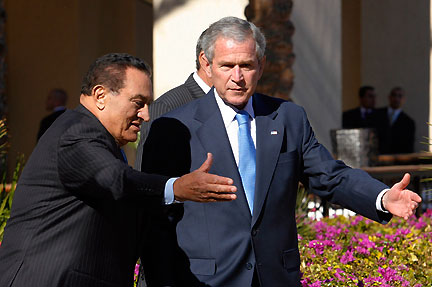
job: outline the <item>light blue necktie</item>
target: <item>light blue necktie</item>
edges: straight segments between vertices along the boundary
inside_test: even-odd
[[[239,127],[238,134],[239,161],[238,166],[243,185],[250,210],[253,215],[253,207],[255,188],[256,166],[256,152],[254,144],[251,136],[249,114],[245,111],[242,110],[237,113],[236,118]]]

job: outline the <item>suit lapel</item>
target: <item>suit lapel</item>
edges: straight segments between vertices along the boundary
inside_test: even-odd
[[[196,134],[206,152],[212,152],[214,159],[211,172],[224,176],[232,178],[238,190],[236,191],[237,198],[234,202],[240,211],[249,221],[251,217],[250,212],[243,188],[238,170],[230,144],[222,118],[221,114],[214,97],[213,88],[209,93],[202,98],[197,107],[195,118],[197,122]]]
[[[256,124],[256,180],[254,204],[254,213],[252,219],[252,226],[255,224],[260,214],[268,192],[270,184],[280,152],[284,134],[284,126],[281,122],[276,120],[277,112],[267,106],[261,95],[254,95],[254,108]]]

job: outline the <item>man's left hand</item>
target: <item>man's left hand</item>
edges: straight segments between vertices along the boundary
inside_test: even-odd
[[[406,220],[413,214],[418,205],[421,201],[421,198],[418,194],[406,189],[406,188],[410,182],[410,174],[406,173],[401,181],[397,183],[389,190],[383,195],[382,201],[383,207],[395,216],[402,217]]]

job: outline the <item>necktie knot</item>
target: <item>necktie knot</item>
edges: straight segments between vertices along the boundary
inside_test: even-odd
[[[236,115],[236,120],[237,120],[239,125],[247,124],[249,121],[249,115],[246,111],[242,110],[240,110]]]

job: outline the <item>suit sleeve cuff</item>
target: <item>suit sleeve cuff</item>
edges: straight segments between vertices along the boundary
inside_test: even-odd
[[[171,178],[166,182],[165,186],[165,190],[164,194],[165,202],[166,205],[169,205],[175,202],[173,186],[174,182],[179,178],[177,177],[173,178]]]
[[[382,205],[382,199],[385,193],[389,190],[391,189],[385,189],[381,191],[378,195],[376,201],[376,208],[377,210],[385,213],[390,213],[387,210],[386,211]]]

